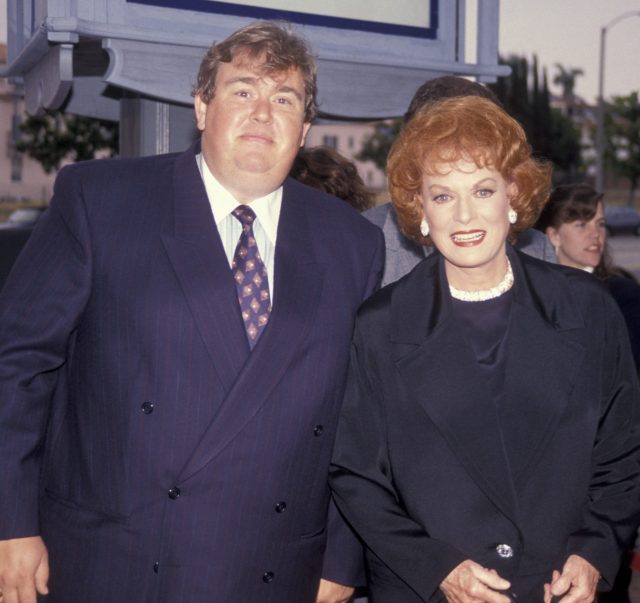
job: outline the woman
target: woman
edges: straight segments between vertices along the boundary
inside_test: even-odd
[[[445,100],[422,111],[401,132],[387,162],[391,196],[405,233],[422,244],[433,243],[438,250],[400,281],[379,291],[361,308],[356,325],[348,385],[331,468],[331,483],[338,506],[365,543],[372,603],[408,603],[428,601],[523,603],[592,601],[598,582],[604,587],[614,579],[620,552],[633,535],[640,506],[638,387],[623,322],[612,300],[593,278],[579,271],[555,266],[518,253],[506,242],[534,223],[549,190],[549,169],[533,161],[522,128],[497,106],[483,98],[466,97]]]
[[[604,283],[620,308],[627,326],[637,369],[640,369],[640,286],[634,278],[622,269],[612,266],[608,253],[603,203],[603,196],[587,184],[567,184],[555,188],[543,210],[536,226],[547,235],[556,252],[559,263],[591,272]]]
[[[300,149],[291,170],[290,176],[306,185],[331,194],[345,201],[360,213],[374,206],[375,202],[374,196],[367,188],[359,174],[355,163],[351,161],[330,147],[322,146]]]

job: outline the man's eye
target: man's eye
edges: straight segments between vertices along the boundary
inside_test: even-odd
[[[277,103],[283,105],[291,105],[292,103],[291,99],[290,99],[287,97],[277,97],[276,100]]]

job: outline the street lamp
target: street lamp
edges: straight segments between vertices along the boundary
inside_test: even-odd
[[[597,118],[596,145],[596,189],[600,192],[604,192],[604,149],[605,145],[604,124],[604,83],[606,34],[608,29],[623,20],[633,16],[640,16],[640,11],[629,11],[620,15],[601,28],[600,37],[599,70],[599,84],[598,95]]]

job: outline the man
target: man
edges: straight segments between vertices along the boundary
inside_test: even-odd
[[[0,587],[6,603],[34,603],[36,590],[55,603],[339,602],[349,598],[361,553],[334,509],[327,529],[329,498],[326,476],[344,384],[354,313],[361,302],[376,288],[383,267],[382,233],[339,200],[285,178],[315,114],[315,66],[304,42],[280,26],[266,22],[249,25],[210,49],[203,60],[195,91],[196,120],[202,143],[182,154],[127,160],[86,162],[60,171],[51,206],[34,232],[0,298],[0,539]]]
[[[414,266],[432,252],[432,248],[419,246],[403,235],[398,225],[394,208],[389,202],[364,212],[365,217],[382,229],[385,236],[386,258],[382,284],[386,285],[397,280],[412,270]],[[464,96],[482,96],[500,105],[499,100],[489,89],[478,83],[456,76],[442,76],[428,81],[421,85],[414,94],[403,120],[405,124],[423,107],[444,98]],[[519,236],[516,247],[527,254],[556,263],[556,258],[553,249],[545,236],[534,229],[529,229]]]

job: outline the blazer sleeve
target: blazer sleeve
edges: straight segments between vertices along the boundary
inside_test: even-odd
[[[322,575],[324,579],[341,584],[358,587],[366,584],[363,551],[361,543],[341,515],[332,498],[329,508],[327,527],[327,543],[325,551]],[[375,229],[376,235],[362,299],[363,301],[379,288],[381,280],[384,262],[384,240],[380,229]]]
[[[0,474],[3,478],[0,495],[0,539],[32,536],[39,534],[38,511],[38,483],[50,402],[58,380],[58,374],[65,362],[70,339],[89,296],[91,273],[91,266],[87,240],[86,216],[80,203],[75,203],[81,196],[79,181],[71,177],[75,170],[65,167],[57,177],[51,206],[42,217],[17,261],[0,296]]]
[[[351,352],[351,360],[345,400],[339,423],[336,443],[330,473],[330,482],[337,506],[374,555],[397,576],[425,600],[429,600],[446,576],[467,557],[448,543],[431,538],[420,525],[407,514],[394,488],[392,467],[387,452],[385,407],[380,385],[376,376],[380,371],[366,347],[367,329],[358,322]]]
[[[593,454],[591,480],[581,528],[570,536],[568,553],[580,555],[597,568],[605,582],[612,586],[618,568],[621,552],[631,546],[640,517],[640,396],[635,368],[624,321],[613,300],[605,294],[603,313],[605,328],[604,347],[603,386],[599,423]]]

